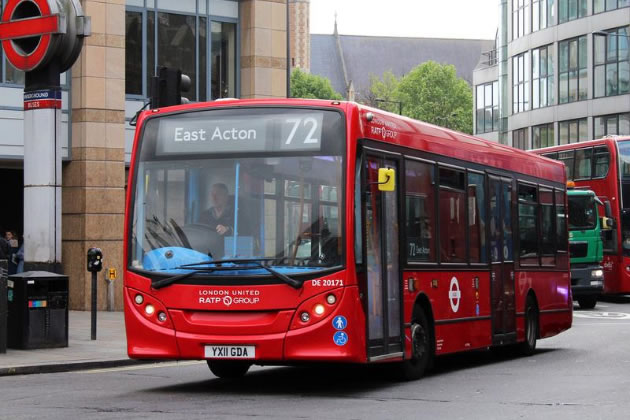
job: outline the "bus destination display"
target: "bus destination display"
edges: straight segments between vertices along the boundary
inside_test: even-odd
[[[200,113],[200,118],[172,116],[159,118],[158,141],[156,155],[167,155],[205,153],[217,153],[271,151],[321,151],[322,126],[324,116],[322,112],[294,112],[285,114],[241,115],[220,116],[219,118],[208,118],[209,113]]]

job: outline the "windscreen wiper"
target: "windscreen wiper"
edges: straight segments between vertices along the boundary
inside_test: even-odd
[[[202,273],[206,273],[210,270],[195,270],[183,274],[177,275],[162,279],[152,281],[151,287],[154,289],[160,289],[171,285],[177,282],[185,279],[192,276],[192,275]]]
[[[294,279],[288,276],[260,263],[261,260],[274,260],[272,259],[235,259],[231,260],[222,260],[191,264],[186,264],[176,268],[181,269],[188,269],[193,266],[209,264],[244,262],[254,264],[249,266],[224,266],[206,267],[190,271],[190,272],[158,280],[152,282],[152,288],[157,289],[163,288],[196,274],[218,271],[232,271],[256,269],[260,268],[265,270],[288,285],[295,289],[300,289],[303,285],[303,281]]]

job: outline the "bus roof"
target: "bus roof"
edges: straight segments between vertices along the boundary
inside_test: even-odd
[[[443,156],[551,180],[557,182],[566,183],[565,165],[560,162],[517,149],[434,125],[352,102],[331,100],[270,98],[268,99],[224,99],[211,102],[205,102],[181,105],[141,112],[138,122],[139,126],[147,116],[167,113],[200,110],[221,107],[276,106],[294,106],[335,108],[344,110],[349,117],[354,111],[359,120],[351,122],[359,131],[358,136],[382,141]],[[368,121],[368,114],[373,118]]]
[[[622,141],[630,141],[630,136],[622,136],[613,135],[582,142],[553,146],[544,148],[534,149],[530,151],[534,153],[541,154],[569,150],[577,149],[604,144]]]
[[[358,104],[351,104],[358,107],[364,137],[371,138],[376,138],[406,147],[423,150],[427,152],[528,175],[552,180],[556,182],[566,183],[565,165],[557,161],[534,155],[525,151],[427,123]],[[372,113],[374,116],[371,122],[367,122],[367,113]]]

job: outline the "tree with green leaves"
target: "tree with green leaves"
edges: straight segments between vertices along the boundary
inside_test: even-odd
[[[442,65],[433,61],[428,61],[412,69],[409,73],[398,79],[391,73],[385,73],[382,81],[374,78],[370,90],[373,97],[378,99],[380,95],[389,95],[389,101],[396,102],[402,102],[403,115],[423,121],[462,132],[472,134],[473,130],[473,98],[471,86],[463,79],[457,77],[455,67],[451,65]],[[380,108],[395,112],[390,104],[386,107],[376,103],[372,104]]]
[[[291,93],[291,97],[298,98],[319,99],[343,100],[342,96],[334,90],[329,79],[319,76],[306,73],[296,68],[291,74],[290,87]]]

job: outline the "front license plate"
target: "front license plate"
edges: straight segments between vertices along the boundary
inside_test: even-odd
[[[244,346],[206,345],[205,348],[205,358],[210,359],[255,359],[255,346]]]

